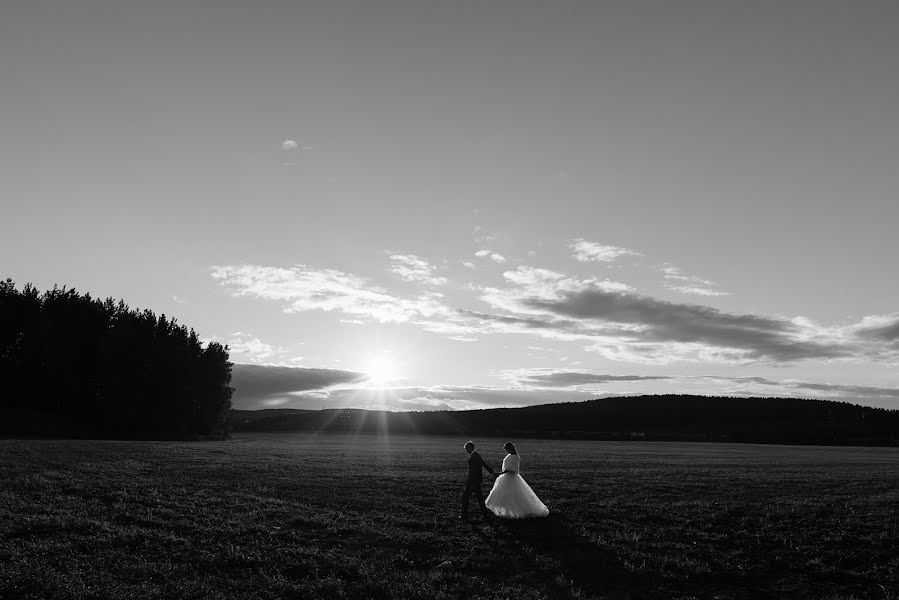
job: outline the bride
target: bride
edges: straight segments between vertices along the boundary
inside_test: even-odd
[[[543,517],[549,515],[549,510],[540,500],[530,487],[520,475],[520,458],[513,443],[507,442],[503,447],[508,453],[502,464],[502,471],[497,477],[493,487],[484,504],[497,516],[505,518],[516,518]]]

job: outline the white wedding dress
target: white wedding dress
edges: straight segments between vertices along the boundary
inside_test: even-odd
[[[549,514],[549,510],[520,475],[520,457],[516,454],[508,454],[503,461],[502,468],[505,474],[498,476],[490,493],[485,502],[486,506],[496,515],[500,517],[513,519],[535,517],[544,517]]]

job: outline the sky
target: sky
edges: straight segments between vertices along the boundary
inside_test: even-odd
[[[215,2],[37,1],[0,4],[0,276],[46,289],[58,284],[166,314],[231,350],[235,408],[376,408],[418,410],[519,406],[621,395],[666,393],[823,398],[899,409],[899,285],[894,264],[899,252],[899,77],[899,4],[889,1],[583,1],[567,0]]]

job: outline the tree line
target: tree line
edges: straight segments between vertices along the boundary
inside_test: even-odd
[[[581,402],[546,404],[521,408],[499,408],[467,411],[389,412],[348,409],[331,409],[322,411],[288,410],[232,411],[234,431],[338,431],[384,433],[415,433],[472,436],[505,436],[513,439],[531,437],[608,440],[665,440],[805,444],[899,445],[899,411],[825,400],[773,397],[722,397],[687,395],[644,395],[604,398]]]
[[[0,433],[134,437],[169,437],[224,436],[231,407],[231,365],[227,347],[216,342],[202,343],[194,330],[150,310],[131,309],[123,300],[99,299],[59,286],[41,293],[29,283],[19,291],[10,278],[0,284]]]

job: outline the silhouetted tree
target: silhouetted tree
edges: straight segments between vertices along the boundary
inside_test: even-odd
[[[213,342],[203,346],[195,332],[161,314],[158,318],[152,311],[131,309],[122,301],[94,299],[70,289],[55,287],[41,295],[30,283],[18,292],[12,280],[0,281],[0,408],[6,418],[0,425],[6,432],[155,436],[224,435],[231,404],[231,365],[226,346]]]

